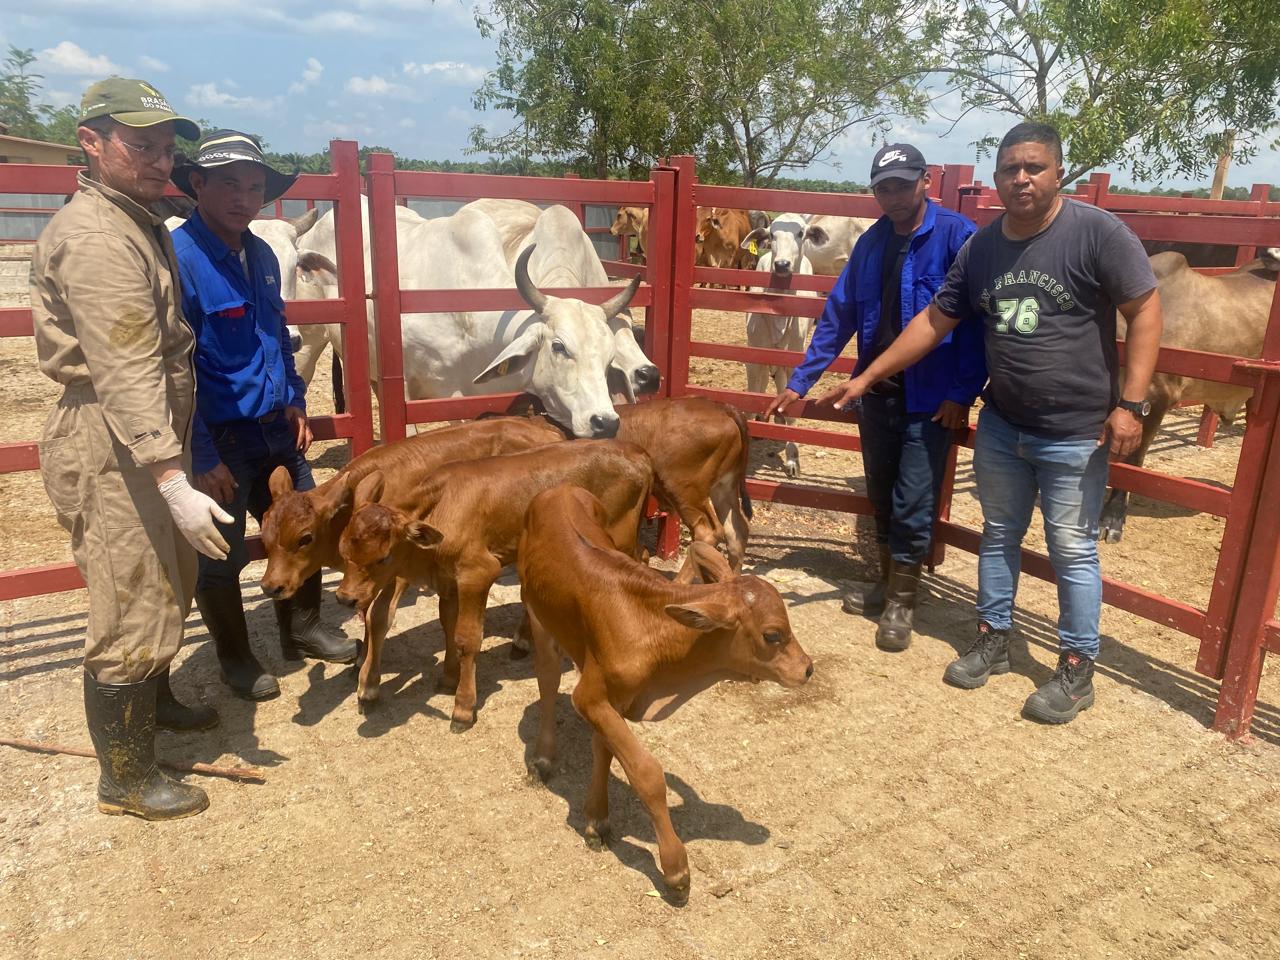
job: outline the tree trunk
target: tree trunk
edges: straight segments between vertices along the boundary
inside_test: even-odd
[[[1227,129],[1224,134],[1222,150],[1217,163],[1210,194],[1210,199],[1218,200],[1222,198],[1225,190],[1227,173],[1230,166],[1236,131],[1232,129]]]

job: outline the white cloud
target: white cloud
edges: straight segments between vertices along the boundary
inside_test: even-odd
[[[312,86],[319,80],[323,72],[324,68],[320,61],[314,57],[308,57],[300,79],[292,83],[289,88],[289,94],[295,94],[300,93]]]
[[[280,103],[280,97],[260,98],[248,96],[238,96],[221,90],[215,81],[193,85],[188,91],[186,101],[194,106],[262,113],[275,109]]]
[[[409,90],[376,74],[366,78],[355,76],[348,79],[345,85],[346,92],[364,96],[383,97],[402,97],[409,94]]]
[[[138,62],[141,68],[145,71],[155,73],[166,73],[171,69],[165,62],[149,56],[143,55],[138,58]]]
[[[47,103],[56,108],[80,103],[82,94],[78,92],[61,90],[51,90],[53,89],[42,92],[42,100]]]
[[[398,126],[402,128],[409,129],[416,127],[417,123],[413,118],[405,117],[398,122]]]
[[[52,47],[40,51],[37,58],[37,65],[40,71],[51,74],[103,77],[121,73],[123,69],[104,55],[93,55],[73,42],[65,40]]]
[[[448,83],[460,85],[475,85],[483,80],[488,71],[483,67],[455,61],[438,61],[430,63],[417,63],[407,62],[403,64],[403,71],[406,76],[418,78],[438,77]]]

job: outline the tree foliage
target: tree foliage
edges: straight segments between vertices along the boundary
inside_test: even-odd
[[[944,72],[967,110],[993,110],[1020,119],[1044,119],[1056,124],[1065,137],[1069,181],[1104,163],[1124,163],[1137,179],[1148,180],[1167,174],[1198,176],[1218,158],[1228,130],[1237,131],[1234,152],[1238,160],[1256,154],[1258,137],[1275,123],[1280,72],[1280,25],[1270,0],[1012,0],[959,0],[962,9],[945,41]],[[978,141],[979,150],[990,150],[998,136]]]
[[[515,124],[504,134],[473,130],[473,148],[515,157],[560,160],[599,177],[618,167],[639,173],[667,154],[696,153],[709,180],[732,177],[750,185],[768,185],[785,170],[802,169],[827,156],[836,140],[858,124],[885,127],[893,114],[923,115],[924,102],[917,88],[921,68],[929,65],[920,40],[939,34],[938,22],[927,15],[925,0],[777,0],[767,5],[744,4],[733,0],[493,0],[477,21],[485,35],[498,35],[498,65],[475,96],[477,107],[510,111]]]
[[[29,71],[36,58],[33,50],[10,45],[0,73],[0,123],[6,124],[9,135],[69,145],[76,144],[76,123],[79,114],[73,106],[56,107],[39,102],[43,76]]]

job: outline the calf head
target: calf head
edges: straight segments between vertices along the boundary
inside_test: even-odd
[[[267,554],[267,566],[260,582],[264,592],[273,597],[284,599],[292,596],[303,582],[329,562],[335,548],[332,526],[333,517],[349,502],[350,490],[343,474],[323,488],[307,491],[296,491],[287,467],[281,466],[275,469],[268,480],[272,500],[261,525],[262,541]]]
[[[531,245],[522,252],[515,266],[516,285],[522,297],[539,317],[502,350],[474,382],[480,383],[514,374],[520,377],[517,387],[537,396],[551,418],[567,426],[576,438],[607,438],[617,435],[618,418],[610,400],[607,375],[615,356],[617,334],[608,324],[627,306],[639,287],[639,277],[599,307],[579,300],[552,297],[541,293],[528,275],[528,260],[536,246]]]
[[[715,549],[701,542],[694,542],[678,580],[694,579],[717,584],[719,588],[698,601],[666,605],[665,613],[683,625],[714,637],[719,642],[725,669],[755,681],[767,679],[786,687],[801,687],[813,674],[813,663],[793,635],[784,602],[776,589],[765,580],[754,576],[733,577],[727,562]]]
[[[649,213],[648,208],[630,207],[620,207],[610,228],[611,235],[617,236],[642,235],[647,228]]]
[[[608,379],[611,395],[620,395],[628,402],[634,402],[638,395],[652,394],[658,390],[661,378],[659,368],[645,355],[641,346],[644,328],[634,326],[630,321],[628,313],[624,311],[606,320],[613,336],[614,357],[609,366]],[[638,328],[640,336],[635,333]]]
[[[339,551],[344,563],[344,577],[336,593],[339,602],[364,614],[375,597],[421,558],[414,556],[417,551],[434,549],[442,539],[441,534],[428,524],[413,519],[402,511],[377,502],[384,484],[383,474],[375,470],[360,481],[355,490],[352,516],[340,539]]]

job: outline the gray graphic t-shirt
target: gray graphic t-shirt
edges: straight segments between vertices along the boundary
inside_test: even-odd
[[[950,317],[978,316],[984,322],[986,358],[990,381],[982,397],[1001,417],[1017,428],[1055,440],[1097,437],[1119,397],[1115,305],[1137,298],[1157,286],[1150,264],[1138,238],[1112,213],[1063,197],[1062,209],[1048,228],[1030,239],[1015,242],[1003,236],[1000,218],[977,232],[959,252],[934,303]]]

